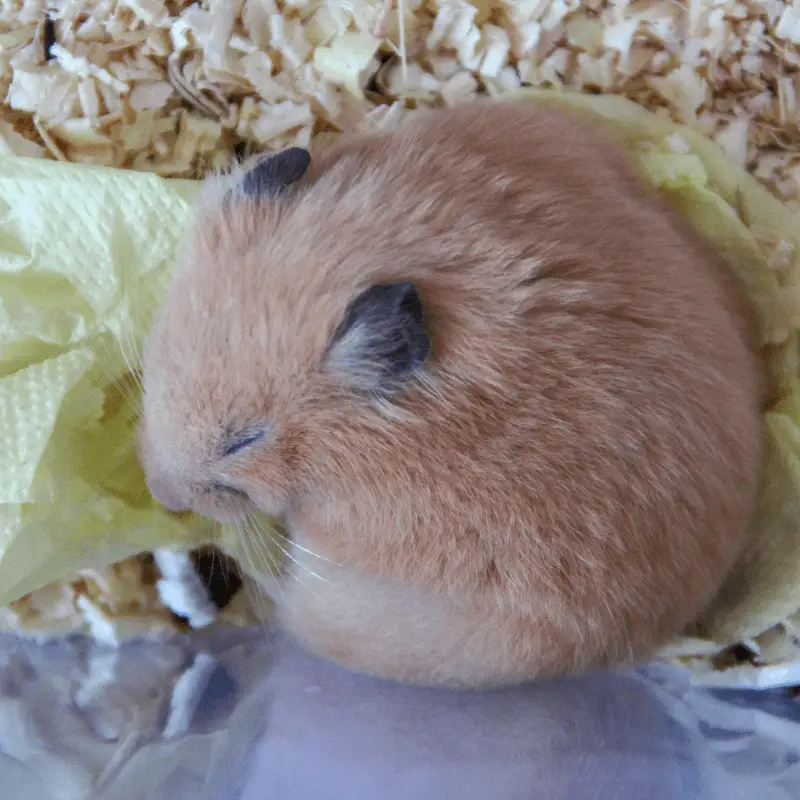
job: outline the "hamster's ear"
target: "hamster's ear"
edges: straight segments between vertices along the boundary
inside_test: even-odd
[[[289,186],[301,178],[307,172],[311,159],[310,153],[303,148],[293,147],[262,159],[250,170],[244,176],[241,183],[241,190],[244,195],[250,197],[274,197],[280,194]]]
[[[379,393],[388,393],[401,387],[402,383],[418,371],[430,353],[430,342],[425,330],[423,303],[416,286],[409,282],[384,285],[375,285],[361,293],[350,303],[343,320],[333,336],[327,356],[327,368],[345,385],[361,391]]]

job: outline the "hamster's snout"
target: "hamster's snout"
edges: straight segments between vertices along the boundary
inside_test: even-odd
[[[147,473],[146,482],[149,490],[154,499],[168,510],[174,513],[192,512],[224,522],[228,522],[244,517],[253,510],[253,504],[247,494],[231,487],[214,483],[200,486],[192,485],[186,495],[169,480]]]
[[[253,503],[246,493],[230,486],[211,481],[207,482],[192,481],[182,476],[173,477],[159,468],[155,468],[150,464],[145,464],[146,484],[153,498],[166,509],[174,513],[192,512],[224,522],[229,522],[244,517],[253,510]]]
[[[149,490],[154,499],[168,510],[177,513],[188,511],[188,505],[177,490],[166,480],[153,474],[148,472],[146,476],[146,482]]]
[[[257,505],[245,487],[236,482],[231,483],[230,478],[218,464],[208,459],[190,458],[176,446],[168,447],[155,443],[144,422],[140,426],[138,432],[139,456],[148,490],[153,499],[170,512],[177,513],[192,512],[224,523],[241,519],[252,513]],[[244,439],[244,445],[252,445],[256,440],[251,434],[249,439]],[[241,441],[237,441],[236,452],[243,449]]]

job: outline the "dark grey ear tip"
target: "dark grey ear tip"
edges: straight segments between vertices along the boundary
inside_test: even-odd
[[[398,294],[398,304],[401,309],[407,313],[411,314],[415,319],[421,321],[423,316],[423,302],[419,291],[416,285],[410,282],[407,282],[394,285]]]
[[[307,171],[311,162],[311,154],[307,149],[299,147],[291,147],[278,154],[280,156],[286,171],[285,176],[290,183],[300,179]]]
[[[249,171],[245,175],[242,181],[241,188],[244,195],[256,197],[261,196],[276,196],[305,175],[311,163],[311,155],[309,151],[300,147],[292,147],[274,154],[263,158]]]

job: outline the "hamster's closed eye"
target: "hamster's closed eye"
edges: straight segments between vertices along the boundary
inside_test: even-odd
[[[268,430],[265,424],[247,426],[228,435],[224,442],[224,451],[223,455],[226,457],[235,455],[265,440]]]

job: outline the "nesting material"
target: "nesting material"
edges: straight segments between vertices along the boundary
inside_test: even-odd
[[[473,3],[456,0],[251,0],[192,2],[153,0],[20,0],[3,4],[0,14],[0,91],[5,101],[0,129],[0,144],[5,152],[156,172],[162,176],[201,177],[209,167],[224,167],[241,150],[271,150],[307,142],[323,130],[347,131],[378,126],[415,106],[450,104],[481,94],[499,95],[524,85],[620,94],[715,138],[732,161],[748,168],[793,209],[800,210],[800,135],[797,100],[800,89],[800,4],[783,0],[613,0],[483,0]]]
[[[800,3],[779,1],[688,0],[684,2],[573,0],[402,0],[211,0],[195,2],[152,0],[17,0],[0,5],[0,154],[126,169],[168,178],[198,178],[249,154],[305,144],[325,133],[381,129],[424,106],[448,106],[479,95],[504,96],[527,86],[619,95],[714,140],[733,164],[747,170],[794,213],[800,212]],[[196,545],[205,533],[153,515],[152,509],[119,488],[142,484],[124,449],[105,453],[120,485],[102,488],[134,510],[115,566],[77,569],[86,553],[71,552],[77,570],[60,583],[33,591],[63,552],[40,553],[44,566],[29,573],[23,596],[0,612],[0,627],[44,636],[81,629],[112,642],[133,634],[175,632],[221,619],[243,625],[254,620],[252,599],[240,588],[220,617],[202,592],[186,552],[159,553],[159,564],[134,553],[168,544]],[[54,470],[52,432],[75,386],[112,374],[115,382],[103,384],[106,405],[128,369],[125,339],[136,325],[134,309],[120,301],[118,284],[92,299],[93,309],[105,322],[81,333],[68,312],[48,329],[41,358],[25,350],[25,331],[18,327],[17,351],[3,355],[3,382],[26,373],[15,391],[34,387],[58,352],[62,397],[52,410],[51,427],[38,430],[42,445],[21,484],[4,486],[2,525],[15,532],[30,508],[52,490],[45,477]],[[779,682],[800,682],[794,666],[800,658],[797,614],[747,632],[747,642],[686,640],[668,653],[712,680],[784,670]],[[796,379],[797,359],[786,343],[796,329],[795,243],[770,225],[744,220],[752,246],[772,269],[780,290],[760,296],[762,333],[785,385]],[[690,180],[692,147],[677,134],[663,141],[663,151],[674,154],[678,178]],[[176,231],[165,236],[146,276],[156,291],[163,278]],[[178,226],[193,188],[176,181],[167,224]],[[95,394],[87,406],[69,409],[73,425],[99,419],[104,398]],[[111,424],[116,434],[128,431],[136,411],[123,393]],[[68,485],[77,504],[98,500],[83,482]],[[20,177],[5,166],[6,185]],[[127,297],[143,288],[127,284]],[[37,177],[54,183],[46,170]]]
[[[155,588],[156,578],[152,564],[145,558],[133,558],[107,568],[98,570],[84,570],[62,583],[55,583],[25,596],[11,606],[0,610],[0,631],[16,631],[33,638],[85,632],[97,640],[109,644],[116,644],[125,639],[144,632],[154,636],[174,634],[180,629],[178,623],[161,601]]]
[[[81,632],[106,645],[117,646],[133,638],[166,639],[196,629],[216,625],[247,627],[259,624],[269,607],[251,579],[245,585],[234,569],[211,577],[198,563],[200,551],[191,556],[186,550],[163,549],[155,552],[155,559],[148,554],[131,557],[103,568],[85,569],[23,596],[0,610],[0,633],[15,633],[41,642]],[[221,603],[214,595],[213,583],[220,580],[234,587]],[[213,550],[213,561],[222,563],[224,556]]]

